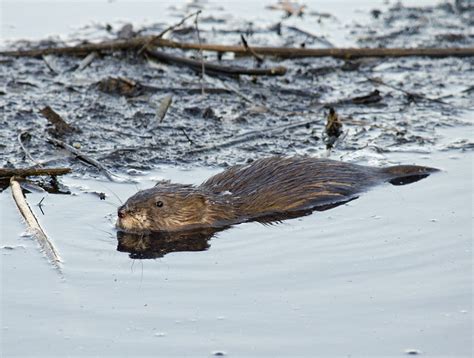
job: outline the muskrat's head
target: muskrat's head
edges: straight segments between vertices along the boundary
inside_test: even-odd
[[[200,227],[209,226],[211,217],[208,210],[209,204],[209,198],[198,188],[190,185],[172,184],[168,182],[160,182],[155,187],[140,191],[128,199],[118,210],[117,228],[131,232],[168,231],[179,231],[195,227]]]

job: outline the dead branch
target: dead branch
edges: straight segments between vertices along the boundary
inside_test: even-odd
[[[47,236],[41,227],[37,219],[31,210],[23,194],[20,184],[12,176],[10,182],[13,198],[16,204],[27,224],[30,231],[39,243],[47,257],[56,269],[61,273],[61,259],[59,253]]]
[[[236,66],[226,66],[199,61],[166,53],[161,51],[155,51],[147,50],[146,53],[149,57],[154,59],[172,64],[184,66],[188,67],[194,70],[194,71],[202,73],[202,67],[204,62],[207,74],[236,76],[241,75],[268,76],[280,76],[286,74],[286,68],[281,66],[265,69],[253,69]]]
[[[99,56],[98,52],[94,51],[93,51],[84,58],[79,64],[76,71],[78,71],[78,72],[83,70],[88,66]]]
[[[47,175],[52,176],[63,175],[71,172],[71,168],[36,168],[0,168],[0,178],[11,177],[16,177],[39,176],[43,176]]]
[[[77,149],[59,140],[52,138],[48,138],[47,141],[57,146],[61,147],[74,155],[79,159],[95,167],[101,171],[109,180],[114,181],[113,174],[99,162],[83,153]]]
[[[42,166],[42,164],[34,159],[31,155],[30,153],[25,146],[23,142],[24,137],[25,138],[30,140],[31,136],[27,131],[22,131],[17,137],[18,142],[26,157],[36,165],[40,167]]]
[[[209,44],[182,43],[152,36],[140,36],[131,39],[121,40],[111,40],[98,43],[93,43],[67,47],[53,47],[40,49],[5,51],[0,51],[0,56],[32,57],[36,57],[50,54],[80,56],[84,56],[94,51],[103,52],[111,52],[125,50],[138,50],[146,44],[151,45],[164,47],[177,48],[188,50],[198,50],[218,52],[222,53],[227,52],[231,52],[241,56],[249,56],[247,49],[243,46],[231,45]],[[333,57],[346,59],[368,57],[395,57],[422,56],[438,58],[445,57],[470,57],[474,56],[474,47],[452,48],[327,48],[323,49],[305,48],[271,47],[252,47],[257,54],[265,56],[274,56],[284,58],[319,57]]]
[[[201,12],[201,10],[199,10],[183,18],[180,22],[165,29],[157,35],[155,36],[151,36],[143,45],[138,52],[139,54],[143,52],[146,48],[157,40],[161,38],[167,33],[175,29],[183,24],[188,19],[194,16],[198,16]]]
[[[54,127],[57,134],[62,135],[73,132],[76,129],[70,125],[56,112],[49,106],[47,106],[40,110],[40,112]]]
[[[167,95],[161,100],[158,108],[156,114],[156,115],[160,124],[163,120],[172,102],[172,97],[171,95]]]
[[[250,55],[251,55],[256,59],[257,63],[257,67],[259,67],[263,62],[264,61],[262,57],[257,54],[248,44],[243,34],[241,34],[241,40],[245,48],[246,48]]]

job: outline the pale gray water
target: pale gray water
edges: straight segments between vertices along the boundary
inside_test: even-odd
[[[444,172],[407,186],[382,185],[349,204],[325,212],[267,227],[256,223],[242,224],[218,234],[208,251],[172,253],[158,260],[131,260],[126,253],[118,252],[112,226],[115,208],[92,195],[82,193],[80,187],[108,193],[112,190],[124,198],[136,191],[134,185],[116,184],[66,177],[64,183],[75,188],[76,196],[47,195],[44,204],[45,217],[33,206],[35,211],[65,260],[63,279],[54,271],[30,238],[20,236],[24,229],[8,190],[0,195],[2,219],[2,346],[4,356],[91,356],[208,356],[219,350],[235,357],[262,356],[403,356],[405,349],[418,349],[426,356],[471,356],[472,345],[472,153],[443,152],[431,155],[399,155],[390,159],[441,167]],[[201,169],[186,171],[165,167],[151,176],[197,183],[216,171]],[[29,194],[27,200],[33,204],[39,202],[44,194]],[[142,180],[143,187],[151,186],[154,180]]]

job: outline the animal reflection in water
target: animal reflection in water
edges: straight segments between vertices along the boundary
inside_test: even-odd
[[[169,253],[178,252],[187,252],[206,251],[210,246],[210,240],[216,233],[230,228],[230,226],[217,228],[206,228],[177,232],[158,232],[142,233],[138,234],[121,231],[117,231],[117,250],[121,252],[128,252],[131,259],[151,259],[160,258]],[[270,215],[253,220],[263,224],[275,224],[287,219],[291,219],[308,215],[315,211],[324,211],[344,204],[355,199],[355,198],[330,205],[326,205],[308,210]]]

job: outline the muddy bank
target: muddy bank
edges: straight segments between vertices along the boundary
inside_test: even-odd
[[[2,105],[0,162],[2,166],[25,166],[33,164],[26,156],[19,143],[19,136],[32,157],[47,164],[72,166],[75,172],[99,175],[94,167],[86,167],[43,139],[49,135],[58,138],[98,160],[113,171],[147,170],[162,164],[197,165],[225,165],[245,162],[256,153],[260,156],[275,154],[299,154],[326,155],[323,133],[329,106],[334,107],[343,120],[345,134],[331,155],[348,159],[371,160],[386,152],[445,150],[451,148],[466,150],[473,149],[472,139],[469,135],[440,143],[438,128],[469,125],[472,113],[473,58],[389,58],[346,61],[329,58],[286,60],[264,58],[263,67],[287,67],[286,75],[275,77],[259,76],[219,77],[207,75],[202,80],[199,71],[145,59],[134,51],[95,57],[87,67],[81,68],[81,58],[49,55],[45,58],[2,58]],[[366,14],[371,21],[364,27],[355,22],[348,38],[359,46],[379,47],[411,46],[471,46],[474,42],[469,25],[473,10],[444,3],[430,7],[407,7],[396,5]],[[276,21],[272,24],[227,20],[225,9],[218,9],[212,4],[201,4],[200,36],[203,43],[240,44],[242,34],[250,45],[325,47],[333,46],[330,35],[318,36],[298,28],[295,17],[286,18],[272,10],[260,9]],[[70,36],[64,43],[77,43],[80,36],[93,40],[159,33],[166,25],[160,23],[141,28],[100,25]],[[39,112],[48,105],[78,130],[59,134]],[[221,65],[256,68],[255,58],[233,58],[229,54],[219,61],[214,53],[204,52],[205,60]],[[189,21],[167,36],[172,40],[197,43],[194,21]],[[307,10],[300,26],[314,23],[337,24],[337,13],[324,17]],[[172,96],[172,103],[163,119],[157,113],[165,96]],[[167,49],[167,53],[199,59],[199,53]],[[9,48],[47,46],[53,43],[18,43],[10,44]],[[174,8],[167,11],[182,17],[190,8]],[[301,126],[291,126],[306,121],[311,122]]]

